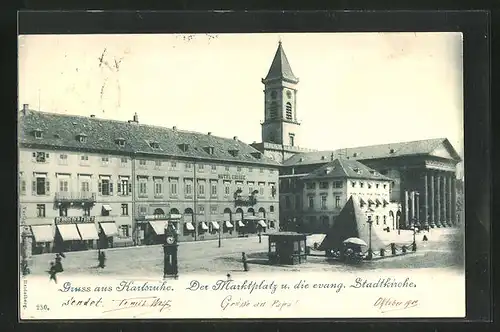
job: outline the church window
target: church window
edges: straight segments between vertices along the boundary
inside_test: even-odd
[[[273,101],[272,103],[271,101],[269,112],[269,118],[272,119],[276,119],[277,117],[277,111],[278,107],[277,103]]]
[[[293,134],[289,134],[289,144],[290,146],[294,146],[294,139],[295,135]]]
[[[287,102],[286,105],[286,119],[288,120],[292,120],[292,106],[290,102]]]

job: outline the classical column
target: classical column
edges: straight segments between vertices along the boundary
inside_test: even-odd
[[[415,203],[416,207],[415,214],[415,222],[418,226],[420,223],[420,205],[419,192],[415,192]]]
[[[408,202],[409,198],[408,195],[408,191],[405,190],[404,193],[404,212],[405,218],[404,222],[405,226],[408,226],[409,222],[409,213],[408,208],[409,210]]]
[[[435,189],[434,173],[431,172],[430,177],[430,213],[431,211],[430,218],[430,227],[435,227],[435,221],[436,223],[435,214]]]
[[[441,222],[443,227],[447,227],[448,219],[447,220],[448,215],[448,211],[447,206],[448,202],[447,197],[448,197],[447,188],[447,177],[445,174],[442,178],[442,186],[443,184],[442,191],[442,215]]]
[[[441,194],[442,196],[441,189],[441,177],[440,173],[437,173],[436,178],[436,223],[437,227],[441,227]]]
[[[424,174],[424,216],[423,221],[424,219],[424,224],[429,222],[429,210],[428,187],[428,176],[426,171]]]
[[[415,223],[416,211],[415,213],[416,208],[415,195],[415,191],[413,191],[410,193],[411,209],[411,216],[410,225]]]
[[[456,200],[456,178],[454,173],[452,176],[451,187],[452,199],[451,197],[452,204],[451,208],[452,224],[456,226],[457,225],[457,221]]]
[[[446,218],[447,222],[448,222],[448,226],[453,226],[453,190],[452,186],[453,178],[450,174],[448,177],[448,218]]]

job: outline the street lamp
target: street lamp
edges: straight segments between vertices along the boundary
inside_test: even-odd
[[[372,226],[373,222],[372,218],[372,214],[370,211],[367,215],[367,222],[369,225],[369,245],[368,252],[366,258],[367,260],[371,260],[373,258],[372,245],[372,241],[371,237],[372,231]]]
[[[414,253],[417,249],[416,240],[416,235],[417,227],[413,226],[411,228],[413,232],[413,237],[412,250]]]

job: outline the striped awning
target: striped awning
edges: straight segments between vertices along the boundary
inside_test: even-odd
[[[157,235],[164,235],[165,229],[167,227],[168,221],[164,220],[151,220],[153,221],[149,221],[149,223]]]
[[[110,237],[118,234],[118,230],[115,222],[101,222],[100,225],[102,229],[106,236]]]
[[[259,225],[265,228],[267,227],[267,225],[265,221],[263,220],[259,220],[258,223]]]
[[[76,224],[61,224],[56,226],[63,240],[64,241],[81,240],[81,239],[80,235],[76,226]]]
[[[218,222],[214,221],[211,222],[214,229],[219,229],[220,227]]]
[[[385,199],[383,199],[383,201],[384,205],[386,205],[390,203]]]
[[[377,204],[382,204],[382,203],[377,197],[376,200],[375,200]]]
[[[233,226],[233,224],[229,221],[225,221],[225,224],[227,228],[232,228]]]
[[[186,229],[191,231],[195,230],[193,224],[190,222],[186,222],[185,225]]]
[[[200,226],[203,230],[207,230],[209,229],[206,223],[204,222],[200,222]]]
[[[366,204],[366,202],[362,199],[364,198],[359,197],[360,204]]]
[[[245,225],[240,219],[238,222],[238,226],[241,227],[245,227]]]
[[[95,240],[99,238],[96,227],[94,223],[81,223],[76,225],[79,231],[82,240]]]
[[[372,199],[368,199],[368,203],[370,204],[374,204],[374,201]]]

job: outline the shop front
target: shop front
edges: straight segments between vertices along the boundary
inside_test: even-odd
[[[178,214],[156,214],[154,215],[149,215],[141,216],[136,219],[139,232],[138,233],[144,235],[139,240],[141,244],[151,245],[156,244],[163,244],[165,240],[165,229],[171,225],[173,229],[179,232],[179,222],[182,216]]]
[[[99,221],[99,231],[98,235],[99,239],[98,245],[98,249],[105,249],[114,247],[114,237],[118,235],[118,230],[115,221],[106,219]]]
[[[54,240],[54,251],[59,252],[75,251],[92,249],[97,247],[97,241],[99,237],[95,223],[95,216],[81,216],[79,217],[56,217],[55,220],[56,230]]]
[[[52,224],[45,224],[43,225],[34,225],[30,226],[32,235],[33,235],[32,254],[39,254],[48,253],[52,252],[52,248],[54,239],[54,229]]]

